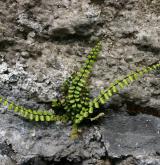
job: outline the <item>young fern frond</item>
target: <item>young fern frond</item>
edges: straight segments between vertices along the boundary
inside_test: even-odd
[[[66,107],[63,109],[66,109],[68,113],[72,116],[71,118],[73,118],[82,110],[80,109],[85,109],[90,99],[89,100],[89,96],[88,98],[89,93],[86,87],[87,85],[86,86],[90,73],[91,73],[94,62],[95,62],[101,48],[101,45],[99,41],[96,46],[90,51],[88,57],[87,55],[87,59],[84,64],[84,65],[80,70],[80,71],[76,73],[76,75],[72,78],[72,82],[71,82],[69,87],[68,90],[68,94],[66,102],[67,102]]]

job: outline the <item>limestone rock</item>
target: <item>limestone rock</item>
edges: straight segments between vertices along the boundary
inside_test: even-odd
[[[13,101],[28,108],[36,109],[41,108],[50,109],[50,104],[53,98],[59,95],[59,88],[63,81],[79,68],[96,39],[101,38],[103,48],[92,74],[90,87],[91,89],[91,96],[95,97],[103,87],[108,86],[112,81],[125,75],[136,68],[150,65],[160,61],[160,4],[159,0],[83,0],[79,1],[71,0],[61,0],[57,1],[51,0],[0,0],[0,94]],[[160,165],[160,127],[160,75],[158,71],[144,77],[112,98],[103,108],[111,112],[106,116],[90,126],[86,125],[82,127],[82,132],[79,138],[75,140],[71,140],[69,136],[71,129],[71,124],[54,123],[46,124],[29,122],[7,111],[4,106],[0,114],[0,164],[5,165],[20,164],[18,165],[76,164],[81,164],[85,165],[89,164],[122,165]]]

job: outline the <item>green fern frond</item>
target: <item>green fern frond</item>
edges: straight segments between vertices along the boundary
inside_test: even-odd
[[[111,98],[113,94],[117,94],[118,93],[120,89],[122,89],[127,86],[131,84],[133,82],[137,80],[143,76],[143,75],[159,68],[160,68],[160,64],[157,64],[147,67],[144,68],[130,73],[122,79],[120,80],[115,80],[115,82],[110,84],[109,88],[107,88],[103,90],[100,91],[100,93],[97,98],[96,98],[91,102],[95,103],[92,105],[96,108],[98,107],[97,104],[97,103],[101,104],[105,104],[107,100],[108,101]]]
[[[78,124],[82,122],[85,118],[87,118],[94,113],[94,109],[96,109],[100,108],[100,105],[102,105],[109,101],[111,97],[115,94],[116,94],[122,89],[129,85],[133,82],[137,80],[145,74],[150,72],[151,71],[155,70],[160,68],[160,64],[156,64],[151,66],[150,66],[130,73],[122,79],[120,80],[115,80],[115,82],[111,83],[109,87],[100,91],[100,93],[94,100],[89,102],[89,105],[87,109],[86,107],[86,111],[85,113],[82,109],[80,112],[80,114],[76,115],[76,117],[74,121],[74,123]],[[100,117],[103,116],[103,113],[101,113],[96,116],[89,119],[92,121],[95,120]]]
[[[71,81],[69,88],[68,86],[68,95],[66,100],[66,104],[67,108],[65,106],[64,110],[65,108],[69,113],[70,111],[71,118],[75,116],[76,114],[80,113],[81,109],[85,108],[87,107],[87,103],[90,99],[88,98],[89,92],[87,89],[87,82],[90,74],[92,70],[92,67],[94,63],[95,62],[101,48],[101,45],[99,41],[97,44],[89,53],[83,67],[76,73],[72,79],[72,83]]]
[[[21,106],[16,105],[13,101],[11,102],[6,99],[2,99],[4,98],[1,96],[0,97],[1,102],[0,102],[2,106],[7,106],[9,111],[12,111],[18,115],[26,119],[34,121],[44,121],[42,122],[47,121],[47,122],[54,121],[66,121],[67,117],[66,115],[58,116],[60,115],[56,115],[53,113],[45,110],[41,111],[43,110],[37,110],[27,109]]]

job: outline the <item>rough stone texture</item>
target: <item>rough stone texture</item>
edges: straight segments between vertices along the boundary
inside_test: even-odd
[[[130,70],[134,70],[138,67],[149,65],[158,62],[160,58],[160,0],[83,0],[79,1],[71,0],[61,0],[57,1],[49,0],[0,0],[0,94],[22,105],[32,108],[50,108],[50,102],[55,96],[59,94],[58,90],[63,81],[73,72],[79,68],[87,53],[93,45],[93,42],[98,38],[102,38],[103,49],[93,71],[90,87],[92,91],[92,96],[97,95],[100,89],[107,85],[115,79],[127,74]],[[106,117],[101,119],[98,123],[94,123],[90,126],[83,126],[81,135],[75,140],[71,140],[69,136],[71,128],[70,124],[64,125],[60,123],[45,124],[31,123],[9,112],[5,112],[5,107],[1,108],[0,121],[0,164],[5,165],[19,164],[24,165],[68,164],[129,165],[160,165],[160,76],[158,72],[154,74],[149,74],[139,81],[122,91],[119,95],[115,96],[105,107],[111,111]]]

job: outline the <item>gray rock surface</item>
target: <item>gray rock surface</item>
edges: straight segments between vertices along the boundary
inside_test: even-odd
[[[95,67],[92,75],[90,88],[92,96],[96,96],[101,88],[108,86],[110,82],[125,75],[136,68],[153,64],[160,60],[160,0],[154,0],[83,0],[79,1],[71,0],[61,0],[57,1],[49,0],[16,0],[0,0],[0,94],[24,106],[35,109],[40,108],[50,109],[50,103],[55,96],[59,95],[59,87],[68,76],[79,68],[88,52],[97,38],[102,38],[102,44],[103,48]],[[24,165],[71,164],[128,165],[160,165],[160,75],[158,71],[153,74],[149,74],[123,91],[112,99],[109,104],[105,105],[105,109],[109,109],[110,113],[96,123],[90,124],[87,123],[82,126],[82,131],[78,139],[72,141],[70,138],[71,125],[69,123],[65,125],[59,122],[49,124],[35,123],[29,122],[5,110],[5,106],[0,108],[0,165],[7,165],[17,164]]]

